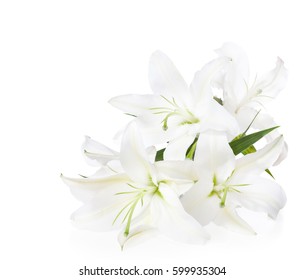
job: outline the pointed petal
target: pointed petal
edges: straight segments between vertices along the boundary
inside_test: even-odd
[[[157,233],[157,229],[152,227],[148,225],[139,225],[133,229],[129,232],[128,236],[125,235],[123,230],[119,233],[118,240],[119,244],[123,250],[125,246],[127,243],[127,247],[134,246],[145,241],[149,238],[154,237]]]
[[[234,207],[230,207],[226,205],[223,209],[222,207],[214,220],[214,223],[220,226],[222,226],[232,231],[249,234],[256,234],[255,232],[250,225],[245,222],[237,213],[235,208]]]
[[[83,151],[86,159],[88,163],[92,165],[97,166],[103,165],[112,160],[120,158],[119,157],[119,153],[96,141],[87,136],[86,135],[85,140],[85,141],[82,146]]]
[[[212,98],[213,98],[211,90],[211,81],[214,77],[224,66],[230,62],[230,59],[226,57],[221,57],[213,60],[204,66],[200,71],[196,72],[196,73],[192,82],[190,86],[191,94],[192,92],[194,104],[204,104],[209,103]]]
[[[213,188],[212,177],[208,179],[209,183],[205,182],[208,180],[201,180],[194,185],[190,190],[181,197],[181,201],[183,206],[187,213],[189,213],[193,217],[203,226],[207,225],[214,220],[220,208],[219,206],[220,202],[219,198],[215,196],[209,196]]]
[[[277,183],[272,180],[267,179],[263,178],[256,178],[255,176],[252,180],[250,185],[238,188],[239,192],[229,193],[229,198],[227,195],[227,200],[230,200],[237,204],[246,208],[250,210],[267,213],[271,218],[276,218],[277,215],[280,209],[282,209],[286,203],[286,198],[285,194],[283,190]]]
[[[199,166],[200,170],[207,170],[213,176],[213,180],[216,180],[217,183],[221,183],[225,181],[231,174],[234,169],[235,163],[235,157],[232,150],[229,145],[226,136],[222,133],[215,132],[209,131],[211,132],[201,133],[197,143],[197,145],[194,162]]]
[[[216,51],[220,57],[228,57],[231,61],[223,73],[224,78],[220,79],[223,81],[222,87],[224,90],[224,104],[229,103],[229,107],[232,111],[236,110],[247,95],[247,86],[249,79],[249,64],[247,56],[243,49],[233,43],[228,42],[224,44],[220,49]]]
[[[157,52],[153,53],[150,59],[149,70],[149,77],[150,85],[154,93],[160,95],[166,95],[172,97],[179,97],[187,93],[188,87],[186,83],[170,59],[163,53],[159,51],[155,51]]]
[[[242,78],[246,80],[246,82],[249,78],[249,63],[247,55],[243,49],[239,46],[234,43],[230,42],[225,42],[220,49],[215,50],[216,53],[221,57],[226,57],[230,59],[232,63],[229,66],[234,68],[238,70],[238,72],[242,73]]]
[[[260,113],[257,117],[252,126],[254,128],[261,130],[277,126],[276,122],[273,119],[269,114],[265,113]],[[273,165],[277,165],[287,157],[288,151],[288,147],[286,142],[285,141],[281,151],[281,152],[278,158]],[[275,129],[274,131],[265,136],[265,137],[268,143],[272,141],[276,138],[280,136],[280,134],[279,129]]]
[[[135,116],[139,116],[145,113],[145,112],[150,109],[148,108],[159,107],[162,101],[159,96],[153,95],[152,94],[146,95],[133,94],[129,94],[127,95],[123,95],[115,97],[109,100],[109,103],[113,106],[119,109],[124,112]]]
[[[271,98],[275,98],[284,87],[286,86],[288,75],[287,69],[285,68],[283,60],[278,57],[277,59],[276,66],[273,70],[265,74],[259,79],[254,87],[254,91],[260,93],[255,97],[259,98],[261,96],[266,96]]]
[[[71,193],[79,200],[85,202],[89,201],[99,192],[107,188],[112,188],[116,186],[122,186],[126,184],[130,180],[126,174],[118,174],[100,178],[70,178],[66,177],[61,174],[61,178],[70,188]]]
[[[169,142],[169,143],[164,153],[164,159],[167,160],[183,160],[186,158],[186,154],[187,150],[193,142],[196,136],[185,134]]]
[[[231,179],[236,181],[242,177],[259,175],[267,169],[271,167],[278,158],[282,150],[283,145],[284,141],[282,135],[270,143],[263,148],[254,153],[243,156],[245,157],[239,158],[236,162],[236,166],[235,170]],[[233,184],[232,180],[230,184]],[[236,183],[239,184],[239,182]]]
[[[124,169],[128,175],[133,181],[138,183],[142,183],[146,185],[152,180],[150,179],[155,179],[154,176],[155,172],[153,170],[153,166],[149,161],[149,157],[144,147],[142,140],[139,135],[139,132],[137,128],[136,123],[132,122],[127,127],[122,140],[120,157],[121,159],[121,163]]]
[[[186,213],[182,206],[180,201],[175,193],[171,189],[166,186],[161,185],[159,188],[160,195],[154,195],[150,207],[151,215],[153,215],[153,224],[157,227],[160,232],[169,237],[175,240],[182,242],[193,244],[204,244],[208,238],[208,235],[204,231],[201,226],[193,217]]]

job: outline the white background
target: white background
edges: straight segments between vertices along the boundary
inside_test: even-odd
[[[176,1],[101,1],[0,1],[0,128],[1,138],[0,252],[2,259],[0,263],[0,279],[91,279],[78,276],[78,269],[83,266],[126,267],[137,266],[169,269],[178,265],[226,266],[227,274],[213,279],[297,279],[303,272],[301,257],[303,253],[303,162],[303,84],[304,44],[302,40],[304,22],[301,1],[198,1],[192,0]],[[70,225],[69,216],[79,205],[59,178],[61,172],[70,175],[92,172],[84,163],[80,150],[84,134],[110,145],[114,134],[127,121],[127,117],[106,102],[113,96],[130,93],[150,93],[147,75],[149,55],[158,48],[169,55],[189,83],[192,75],[214,56],[213,50],[220,47],[224,41],[232,41],[242,46],[248,53],[253,69],[252,74],[261,73],[273,68],[277,54],[284,60],[289,71],[289,85],[269,108],[282,129],[290,149],[288,160],[272,171],[286,191],[288,202],[275,223],[261,215],[259,221],[252,220],[259,236],[244,236],[211,227],[212,239],[206,246],[191,246],[172,242],[163,238],[155,238],[141,245],[121,252],[116,241],[116,232],[98,234],[76,230]],[[185,276],[177,279],[199,279],[199,276]]]

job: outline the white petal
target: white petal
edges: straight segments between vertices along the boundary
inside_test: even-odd
[[[149,70],[149,77],[150,85],[154,93],[161,95],[166,95],[172,97],[178,97],[182,96],[187,93],[188,87],[186,83],[170,59],[163,53],[159,51],[155,51],[157,52],[153,53],[150,59]]]
[[[112,174],[119,173],[123,173],[125,172],[124,169],[121,164],[120,160],[114,160],[109,162],[108,162],[106,166],[112,173]]]
[[[109,100],[109,103],[113,106],[121,110],[126,113],[136,116],[139,116],[145,113],[150,108],[156,107],[160,106],[160,102],[162,102],[161,97],[151,94],[147,95],[131,94],[127,94],[129,95],[124,95],[115,97]]]
[[[238,46],[232,43],[225,43],[217,52],[221,57],[223,56],[231,59],[231,61],[227,67],[223,74],[224,76],[222,80],[224,81],[222,86],[224,90],[224,103],[229,103],[230,110],[235,111],[239,107],[241,103],[247,95],[247,86],[249,78],[249,65],[247,56],[245,52]]]
[[[223,133],[213,132],[212,131],[200,134],[197,145],[195,156],[195,161],[201,170],[208,170],[213,176],[217,183],[221,183],[225,181],[231,174],[234,169],[235,163],[235,157],[232,150],[229,145],[226,137]]]
[[[284,141],[282,135],[270,143],[263,148],[254,153],[246,155],[240,158],[236,162],[236,166],[235,170],[231,179],[237,181],[239,176],[240,177],[253,176],[258,175],[263,172],[267,169],[271,167],[278,158],[282,150],[283,145]]]
[[[257,119],[261,113],[261,111],[257,116],[258,111],[257,110],[250,107],[244,106],[242,106],[234,115],[239,125],[240,129],[241,132],[243,133],[249,126],[251,124],[251,128],[254,128],[257,121]],[[266,127],[264,129],[272,127],[270,126]],[[250,123],[254,120],[254,121],[252,124]],[[261,130],[263,129],[259,129],[257,130]]]
[[[201,226],[193,217],[186,213],[181,204],[176,194],[172,190],[165,186],[164,187],[160,186],[159,191],[162,196],[154,195],[150,207],[151,215],[153,215],[153,223],[158,229],[162,233],[172,239],[183,242],[187,243],[196,244],[204,244],[208,238],[208,235],[204,231]]]
[[[195,170],[195,166],[193,161],[191,160],[185,159],[187,160],[179,161],[159,161],[154,164],[159,174],[162,174],[162,178],[173,179],[191,181],[197,180],[198,176]]]
[[[155,146],[151,146],[147,148],[146,151],[148,155],[149,159],[150,162],[154,162],[155,160],[156,155],[157,151],[156,147]]]
[[[264,74],[257,82],[254,87],[254,91],[260,90],[259,92],[261,91],[257,97],[262,96],[267,96],[274,99],[285,86],[287,82],[288,73],[287,70],[284,65],[284,62],[278,57],[277,61],[276,66],[273,70],[268,73]]]
[[[250,225],[245,222],[237,213],[234,207],[229,207],[227,204],[225,207],[220,209],[215,219],[214,218],[214,223],[220,226],[222,226],[230,230],[237,232],[253,234],[257,234],[255,232]]]
[[[240,187],[238,188],[239,192],[235,192],[229,193],[229,196],[227,196],[227,200],[230,200],[250,210],[267,213],[270,217],[275,218],[277,215],[280,209],[282,209],[286,203],[286,198],[285,194],[283,190],[277,183],[272,180],[267,179],[263,178],[258,178],[254,177],[252,182],[247,182],[251,185]]]
[[[252,126],[254,128],[261,130],[277,126],[277,125],[273,119],[269,114],[265,113],[259,113],[257,117]],[[285,141],[281,151],[281,152],[278,158],[273,165],[277,165],[287,157],[288,151],[288,147],[286,142]],[[268,143],[272,141],[276,138],[280,136],[280,132],[279,129],[275,129],[270,133],[265,136],[265,137]]]
[[[132,194],[119,194],[117,193],[130,191],[130,187],[126,186],[112,186],[105,189],[96,194],[92,199],[72,214],[71,218],[75,226],[76,226],[82,229],[87,229],[97,231],[104,231],[116,228],[121,226],[122,221],[124,217],[124,214],[119,215],[120,211],[126,205],[132,200],[133,196]]]
[[[163,144],[172,139],[172,133],[168,133],[168,131],[164,131],[162,128],[161,121],[157,122],[150,123],[140,117],[136,119],[136,123],[138,124],[139,129],[141,133],[142,140],[145,146],[147,147],[153,145],[159,145]]]
[[[123,229],[119,234],[118,239],[118,240],[122,249],[125,247],[126,243],[128,247],[137,245],[137,244],[141,243],[154,236],[157,234],[157,229],[147,225],[139,225],[131,230],[127,236],[125,234]]]
[[[193,101],[200,104],[209,103],[212,98],[213,98],[211,90],[211,81],[218,72],[228,63],[229,63],[230,59],[226,57],[221,57],[213,60],[204,66],[200,71],[196,72],[196,73],[192,82],[190,86],[190,89],[193,96]]]
[[[280,164],[285,158],[286,160],[286,158],[288,154],[288,146],[286,142],[284,140],[284,144],[281,152],[279,156],[276,161],[275,161],[273,165],[275,166]]]
[[[132,121],[127,127],[122,140],[121,149],[121,163],[124,169],[128,175],[133,181],[138,183],[142,183],[146,185],[150,182],[152,178],[154,182],[154,173],[152,164],[149,161],[149,157],[145,149],[141,138],[140,137],[136,124]]]
[[[178,195],[182,195],[190,189],[198,178],[197,173],[195,169],[194,162],[191,160],[186,160],[182,161],[159,161],[154,164],[158,172],[158,181],[165,181],[167,185],[169,185]]]
[[[177,128],[177,129],[169,127],[169,129],[165,131],[163,130],[162,123],[164,116],[160,114],[153,114],[149,111],[135,119],[137,125],[141,133],[142,139],[146,147],[160,144],[164,144],[173,139],[174,139],[186,131],[182,126]]]
[[[61,178],[70,188],[71,193],[78,199],[81,201],[86,202],[90,201],[96,194],[103,190],[107,188],[113,188],[117,186],[124,186],[126,182],[130,180],[126,174],[117,174],[109,176],[100,178],[69,178],[62,175],[61,174]]]
[[[181,197],[181,201],[183,206],[187,213],[188,213],[193,217],[203,226],[208,224],[214,220],[220,208],[219,206],[220,202],[219,198],[215,196],[209,196],[213,188],[212,177],[210,176],[209,180],[205,180],[201,180],[194,185],[190,190]]]
[[[210,129],[218,131],[223,131],[225,132],[233,138],[239,134],[240,130],[237,122],[235,118],[222,106],[212,99],[209,104],[209,105],[205,107],[202,111],[203,114],[200,117],[201,121],[201,125],[200,130],[202,132]]]
[[[87,136],[85,138],[85,142],[83,143],[82,148],[84,152],[85,157],[88,163],[95,166],[98,165],[103,165],[112,160],[120,158],[119,157],[119,153],[96,141]]]
[[[272,127],[277,126],[277,125],[274,120],[268,113],[260,112],[257,116],[252,125],[252,127],[258,130],[260,130],[267,129]],[[279,130],[277,129],[266,135],[266,138],[273,140],[279,136],[280,136]],[[255,110],[253,110],[254,113],[258,112]]]
[[[227,42],[223,44],[221,48],[216,50],[216,53],[221,57],[226,57],[230,59],[232,63],[234,68],[238,68],[237,69],[242,75],[245,80],[249,80],[249,64],[247,55],[243,49],[239,46],[234,43],[230,42]],[[230,67],[232,66],[231,64]]]
[[[164,153],[164,159],[167,160],[184,160],[186,156],[186,153],[188,149],[193,142],[196,136],[192,135],[185,134],[169,142],[169,143]]]

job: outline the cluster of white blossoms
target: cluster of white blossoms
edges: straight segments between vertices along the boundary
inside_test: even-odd
[[[275,181],[271,173],[271,168],[281,162],[287,155],[287,146],[273,119],[266,111],[265,104],[275,98],[284,87],[287,79],[287,70],[279,57],[274,69],[250,82],[248,58],[241,48],[231,43],[226,43],[217,51],[218,57],[208,63],[196,73],[192,82],[188,85],[168,57],[159,51],[152,54],[149,66],[149,79],[153,94],[142,95],[130,94],[116,97],[110,100],[111,104],[131,116],[131,120],[122,134],[120,151],[116,151],[87,137],[83,147],[85,158],[100,165],[98,170],[93,176],[74,178],[62,177],[74,196],[83,202],[83,206],[71,215],[73,221],[79,228],[101,231],[120,229],[118,240],[122,247],[128,242],[157,232],[177,241],[198,244],[204,243],[209,237],[204,227],[211,222],[227,228],[243,230],[254,233],[253,229],[237,213],[240,207],[259,212],[263,212],[274,219],[286,202],[284,191]],[[255,144],[263,138],[262,144],[259,150]]]

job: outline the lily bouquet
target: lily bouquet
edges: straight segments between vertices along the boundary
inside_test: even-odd
[[[149,66],[149,80],[153,94],[141,95],[132,94],[115,97],[110,100],[111,104],[133,118],[122,133],[120,151],[116,151],[87,137],[83,146],[84,155],[89,160],[99,164],[99,169],[94,175],[76,178],[61,177],[76,198],[83,202],[83,206],[72,214],[72,221],[80,228],[101,231],[120,229],[118,240],[122,247],[129,241],[138,240],[157,232],[175,240],[188,243],[203,244],[209,237],[204,227],[211,222],[223,227],[255,233],[250,225],[238,215],[238,208],[243,207],[253,211],[263,212],[274,219],[286,202],[284,191],[275,181],[271,172],[273,166],[278,164],[286,157],[287,147],[277,125],[265,109],[266,103],[273,100],[284,87],[287,79],[287,71],[282,60],[278,58],[274,69],[250,82],[248,58],[242,49],[233,43],[225,43],[217,52],[218,56],[196,73],[190,85],[187,84],[169,58],[163,53],[158,51],[152,54]],[[257,148],[256,142],[263,139],[261,148]]]

